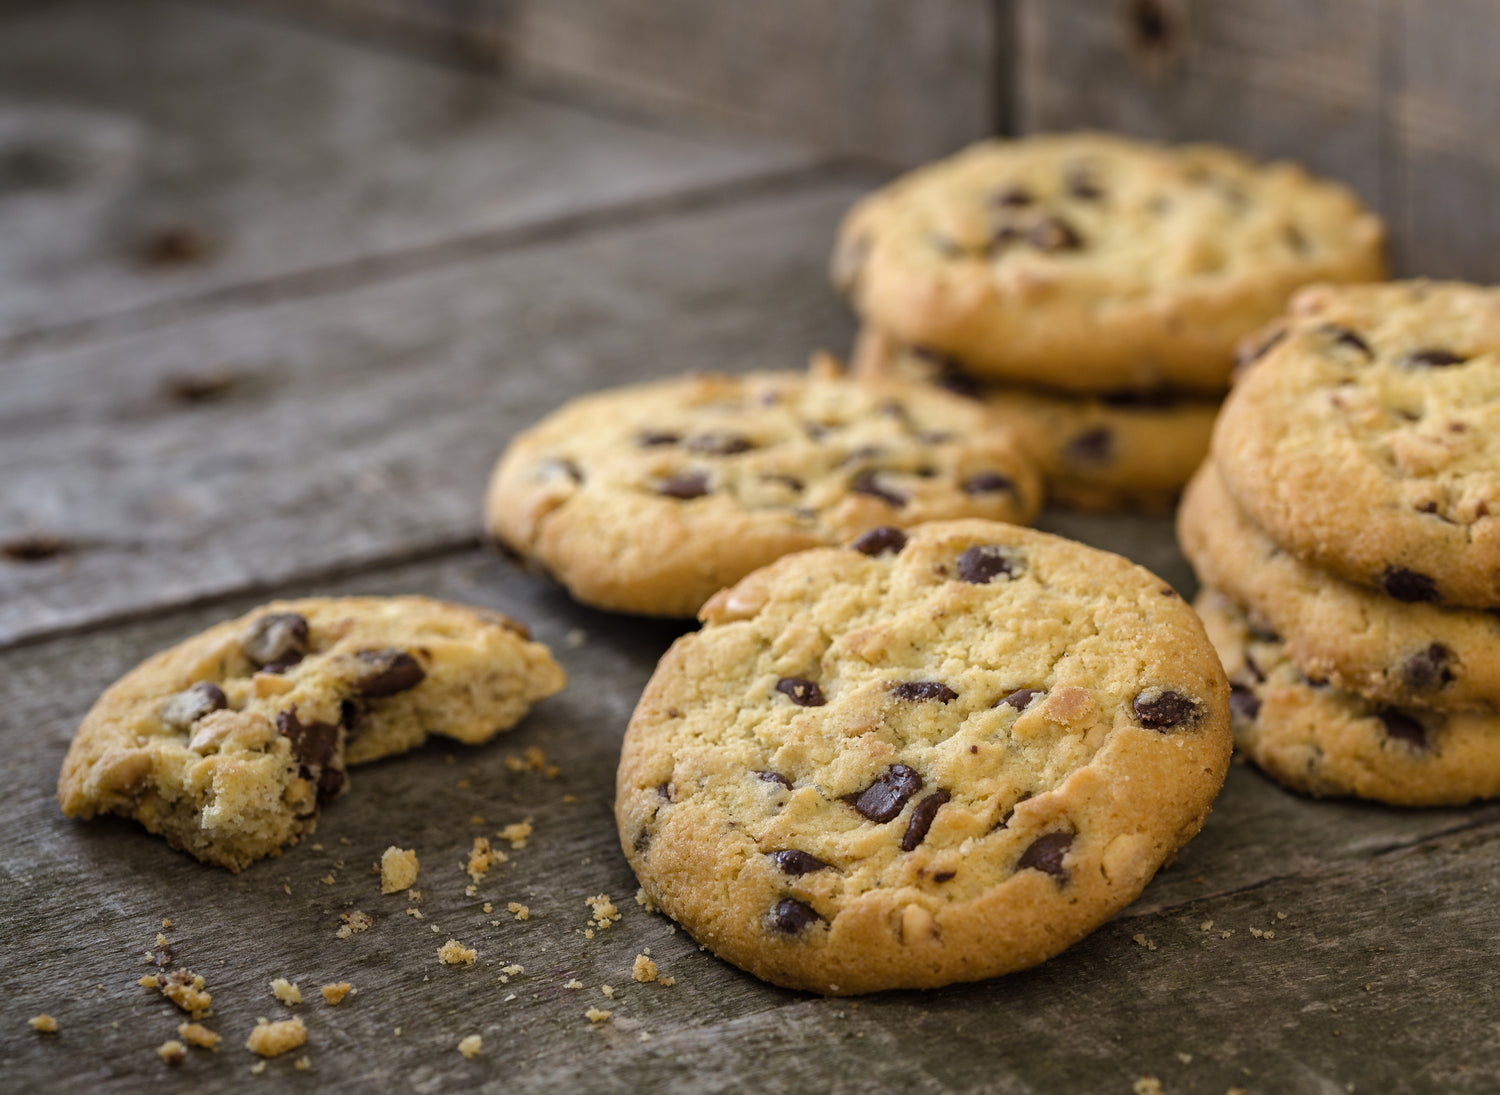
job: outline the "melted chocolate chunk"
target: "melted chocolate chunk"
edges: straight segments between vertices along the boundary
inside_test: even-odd
[[[680,435],[674,432],[666,431],[644,431],[637,435],[637,444],[641,447],[645,448],[666,446],[678,443],[681,439]]]
[[[225,709],[228,705],[227,697],[220,687],[213,682],[201,681],[169,698],[161,709],[161,720],[174,729],[186,731],[201,718],[214,711]]]
[[[956,875],[956,871],[944,871],[933,874],[933,881],[940,884],[945,883],[953,879]]]
[[[1106,393],[1098,396],[1099,402],[1106,406],[1123,409],[1170,409],[1178,406],[1182,401],[1173,392],[1163,389],[1138,391],[1126,390]]]
[[[363,729],[363,715],[360,705],[352,699],[344,699],[340,705],[340,720],[339,724],[345,731],[345,742],[351,742],[359,736]]]
[[[876,480],[876,471],[866,470],[857,474],[850,483],[850,490],[856,493],[865,494],[879,499],[896,508],[904,506],[908,500],[907,496],[899,492],[885,488]]]
[[[1031,205],[1035,200],[1034,196],[1025,186],[1013,185],[1002,188],[991,196],[991,203],[996,206],[1017,208]]]
[[[933,681],[909,681],[895,685],[890,691],[897,699],[913,701],[935,701],[946,704],[957,698],[958,694],[946,685]]]
[[[923,785],[923,780],[915,771],[904,765],[897,764],[892,766],[864,791],[848,798],[854,809],[868,820],[882,824],[890,821],[900,814],[906,803]]]
[[[964,492],[971,495],[1005,492],[1014,493],[1016,488],[1014,481],[1009,477],[994,471],[984,471],[970,476],[961,483]]]
[[[1405,364],[1409,367],[1445,367],[1464,363],[1468,358],[1445,348],[1435,347],[1430,347],[1412,351],[1405,359]]]
[[[944,804],[951,798],[947,792],[938,790],[922,799],[912,811],[907,830],[902,839],[901,847],[904,852],[911,852],[925,839],[939,809]]]
[[[321,804],[325,804],[338,796],[346,784],[346,776],[342,770],[330,767],[326,767],[320,772],[317,784],[317,801]]]
[[[1013,577],[1019,574],[1021,569],[1019,561],[1009,550],[998,545],[981,544],[968,548],[959,557],[957,564],[959,576],[963,581],[975,584],[986,584],[1000,576]]]
[[[414,688],[425,679],[426,672],[411,654],[397,649],[361,650],[355,656],[365,670],[353,685],[363,697],[376,698],[394,695]]]
[[[663,801],[670,802],[672,797],[672,788],[670,782],[663,782],[656,787],[657,794]]]
[[[768,916],[768,925],[771,930],[783,934],[797,934],[822,919],[811,907],[795,899],[787,897],[779,900],[771,907]]]
[[[853,549],[870,556],[876,556],[888,551],[898,554],[907,543],[907,536],[901,529],[890,526],[881,526],[864,533],[850,544]]]
[[[1027,234],[1027,240],[1033,247],[1048,253],[1082,249],[1083,239],[1070,223],[1058,216],[1048,216],[1034,224]]]
[[[1113,459],[1114,435],[1112,430],[1107,427],[1096,427],[1073,437],[1064,446],[1063,451],[1066,458],[1072,462],[1084,464],[1101,464]]]
[[[1439,599],[1439,594],[1434,580],[1426,575],[1402,567],[1390,566],[1382,573],[1380,580],[1381,588],[1390,596],[1403,603],[1436,603]]]
[[[763,781],[778,784],[788,789],[792,789],[793,785],[789,778],[782,774],[774,771],[762,770],[757,772],[759,779]]]
[[[1232,714],[1237,714],[1248,720],[1252,721],[1257,718],[1261,705],[1260,701],[1253,691],[1248,686],[1231,682],[1229,702]]]
[[[293,754],[304,766],[325,766],[332,760],[338,743],[338,727],[329,723],[315,722],[304,724],[298,719],[295,706],[290,709],[279,713],[276,720],[277,729],[280,734],[290,739]]]
[[[1051,832],[1037,838],[1023,853],[1018,862],[1018,869],[1037,869],[1052,875],[1060,882],[1067,882],[1067,872],[1063,864],[1065,856],[1074,839],[1072,833],[1060,832]]]
[[[1408,686],[1418,691],[1442,688],[1454,680],[1454,675],[1449,666],[1453,653],[1442,643],[1433,643],[1425,649],[1418,651],[1407,658],[1402,667],[1402,675]]]
[[[804,851],[792,849],[770,853],[770,857],[781,871],[789,875],[798,876],[826,869],[831,869],[831,865]]]
[[[805,707],[816,707],[825,705],[826,700],[820,686],[811,680],[789,677],[780,679],[775,686],[777,691],[789,697],[795,705]]]
[[[700,472],[691,472],[674,476],[661,482],[657,489],[660,494],[670,497],[685,500],[701,497],[709,493],[710,489],[705,475]]]
[[[246,657],[257,666],[272,672],[279,672],[299,662],[308,650],[309,625],[305,617],[295,613],[274,613],[261,617],[253,626],[250,632],[242,642],[242,648]]]
[[[1405,742],[1415,749],[1424,750],[1428,747],[1427,731],[1421,722],[1411,715],[1398,709],[1390,707],[1382,707],[1376,712],[1376,716],[1381,722],[1388,737]]]
[[[1035,696],[1043,690],[1027,688],[1020,688],[1003,697],[996,705],[1008,705],[1019,711],[1025,710]]]
[[[1348,328],[1336,325],[1328,325],[1324,329],[1333,339],[1334,346],[1348,346],[1363,354],[1367,358],[1373,360],[1375,354],[1364,338],[1354,331]]]
[[[1025,792],[1018,798],[1016,802],[1006,809],[994,827],[995,831],[1006,829],[1015,814],[1017,806],[1033,797],[1031,792]]]
[[[727,433],[710,433],[697,436],[688,441],[687,447],[690,451],[713,455],[734,455],[749,451],[755,447],[753,442],[743,435]]]
[[[1162,690],[1149,697],[1143,692],[1134,699],[1133,708],[1141,724],[1148,729],[1165,730],[1195,721],[1200,715],[1198,704],[1174,691]]]

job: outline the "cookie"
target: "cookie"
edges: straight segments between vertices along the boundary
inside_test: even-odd
[[[1391,706],[1350,691],[1312,682],[1291,662],[1279,640],[1255,632],[1243,611],[1223,594],[1207,586],[1194,602],[1231,678],[1234,740],[1252,762],[1277,781],[1296,790],[1317,796],[1355,796],[1401,806],[1457,805],[1500,794],[1500,716],[1478,713],[1443,713],[1424,708]]]
[[[875,527],[971,516],[1026,523],[1039,508],[1040,485],[1033,463],[1016,440],[981,407],[953,395],[897,380],[863,383],[835,376],[763,373],[744,376],[696,375],[606,391],[572,401],[514,440],[495,470],[487,498],[486,521],[497,540],[554,575],[577,600],[600,607],[648,615],[689,617],[715,592],[784,554],[842,541]]]
[[[1294,289],[1313,281],[1363,281],[1384,277],[1383,225],[1346,186],[1315,178],[1288,162],[1261,166],[1228,149],[1209,146],[1164,147],[1101,134],[1071,134],[988,141],[904,176],[856,204],[841,226],[832,266],[833,280],[864,319],[906,343],[932,347],[995,379],[1086,392],[1167,388],[1216,395],[1227,385],[1237,339],[1279,314]]]
[[[1119,392],[1095,395],[1061,393],[979,380],[957,360],[927,347],[906,347],[868,326],[861,330],[851,362],[852,371],[860,377],[893,377],[929,383],[983,402],[1000,421],[1014,430],[1036,459],[1049,503],[1089,511],[1131,510],[1162,513],[1171,509],[1187,480],[1206,455],[1218,401],[1160,392]]]
[[[345,767],[415,748],[432,733],[474,745],[515,724],[534,702],[562,689],[566,678],[544,645],[529,641],[524,626],[498,613],[414,596],[382,598],[316,598],[270,604],[204,632],[147,660],[109,688],[85,717],[71,744],[56,790],[64,814],[84,818],[106,813],[127,815],[198,858],[236,871],[313,831],[320,807],[346,790]]]
[[[1215,429],[1213,449],[1224,483],[1249,517],[1278,543],[1300,557],[1360,584],[1378,588],[1400,601],[1500,608],[1500,291],[1462,284],[1415,281],[1363,287],[1314,287],[1299,294],[1285,320],[1262,343],[1262,353],[1238,380]]]
[[[659,663],[626,730],[617,782],[616,815],[622,846],[648,898],[717,955],[773,983],[834,995],[980,979],[1042,962],[1085,935],[1135,898],[1164,862],[1200,829],[1224,777],[1231,749],[1227,681],[1194,613],[1161,579],[1119,557],[1035,531],[978,519],[874,530],[845,547],[813,550],[779,560],[715,596],[702,610],[703,629],[680,638]]]
[[[1280,635],[1287,658],[1308,676],[1389,704],[1494,712],[1500,708],[1500,617],[1489,611],[1400,603],[1380,592],[1351,584],[1287,554],[1250,522],[1229,497],[1212,462],[1206,462],[1185,493],[1178,515],[1178,541],[1202,582],[1225,593],[1244,608],[1261,629]]]

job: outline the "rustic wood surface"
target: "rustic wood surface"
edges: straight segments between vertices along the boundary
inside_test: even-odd
[[[266,296],[253,271],[173,308],[139,307],[130,326],[79,324],[9,350],[0,410],[0,714],[3,934],[13,976],[0,1011],[0,1091],[290,1088],[294,1090],[1121,1092],[1152,1075],[1166,1092],[1490,1092],[1499,1071],[1500,805],[1417,812],[1299,798],[1237,764],[1203,833],[1113,922],[1042,968],[974,985],[836,1001],[771,988],[714,959],[662,917],[642,911],[612,827],[611,799],[619,739],[638,693],[678,626],[593,612],[478,546],[478,495],[490,462],[514,430],[578,391],[694,367],[796,367],[810,348],[846,344],[852,325],[825,286],[822,263],[839,211],[868,179],[785,175],[780,151],[721,145],[715,154],[759,182],[680,207],[667,203],[525,239],[487,231],[476,208],[506,197],[477,187],[416,228],[460,236],[407,269],[360,273],[343,231],[328,231],[314,269]],[[103,688],[146,655],[273,595],[418,592],[494,607],[526,619],[566,666],[573,684],[488,747],[441,744],[359,770],[310,840],[235,876],[200,865],[123,821],[73,822],[58,815],[51,789],[73,728]],[[195,1050],[175,1072],[154,1055],[184,1016],[135,984],[164,917],[176,963],[206,977],[223,1048]],[[1137,558],[1189,593],[1193,582],[1165,519],[1046,514],[1042,525]],[[308,61],[279,94],[335,127],[348,118],[317,105],[348,46],[278,29]],[[197,12],[157,26],[160,51],[188,55],[213,38],[253,54],[264,27]],[[530,817],[535,835],[467,897],[461,863],[473,837]],[[244,1040],[257,1017],[304,1016],[309,1045],[254,1072]],[[392,842],[419,850],[421,900],[381,895],[370,863]],[[65,98],[64,40],[41,18],[0,48],[48,65]],[[228,96],[178,135],[193,148],[243,132]],[[53,269],[59,291],[99,276],[103,244],[64,254]],[[624,918],[587,938],[587,897],[610,894]],[[524,139],[562,145],[592,120],[537,103],[567,120]],[[441,967],[435,951],[450,936],[479,949],[474,967]],[[646,947],[675,985],[633,983],[629,965]],[[151,92],[165,101],[190,97],[201,74],[188,67]],[[506,762],[536,745],[561,769],[554,780]],[[256,149],[230,149],[276,193],[289,166],[255,166]],[[299,982],[306,1002],[291,1010],[271,998],[270,979]],[[37,243],[25,288],[47,295],[46,248]],[[413,64],[369,53],[359,62],[400,81]],[[369,931],[338,940],[341,911],[373,916]],[[334,1009],[316,986],[341,979],[360,990]],[[57,1035],[33,1034],[25,1020],[45,1011],[61,1023]],[[582,208],[600,208],[600,193],[560,182]],[[485,1052],[465,1061],[456,1042],[477,1032]],[[469,78],[430,68],[420,78],[459,87]],[[205,202],[236,180],[203,181]],[[503,911],[511,900],[530,906],[524,923]],[[591,1006],[613,1012],[597,1027],[582,1014]],[[73,76],[92,88],[99,68]]]

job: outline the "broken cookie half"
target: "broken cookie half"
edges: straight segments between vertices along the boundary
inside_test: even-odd
[[[108,812],[128,816],[200,859],[236,871],[313,830],[320,807],[344,791],[346,767],[410,750],[435,734],[476,745],[518,722],[533,703],[562,690],[566,676],[544,645],[531,641],[524,626],[500,613],[420,597],[319,598],[273,603],[211,629],[145,661],[108,689],[81,723],[63,766],[56,794],[65,814],[82,818]]]

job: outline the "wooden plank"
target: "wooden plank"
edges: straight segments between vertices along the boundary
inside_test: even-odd
[[[791,169],[808,163],[810,154],[762,142],[683,136],[579,111],[516,93],[490,76],[459,72],[288,28],[265,18],[218,14],[201,5],[76,2],[6,6],[0,13],[0,278],[0,347],[24,335],[236,285],[350,263]]]
[[[568,398],[599,387],[694,369],[803,368],[812,348],[848,346],[852,324],[823,272],[836,222],[859,188],[832,181],[740,203],[451,265],[346,292],[231,311],[165,328],[11,360],[0,422],[0,463],[8,472],[0,503],[0,545],[31,537],[59,537],[74,550],[31,563],[0,554],[0,642],[232,590],[472,542],[479,532],[479,501],[491,467],[510,436]],[[225,392],[211,390],[220,375],[231,379]]]
[[[326,812],[312,841],[234,876],[198,864],[126,823],[68,821],[57,814],[50,790],[72,729],[99,691],[138,659],[250,604],[245,598],[0,654],[0,748],[8,759],[0,819],[8,837],[0,851],[8,907],[0,938],[27,963],[0,1004],[0,1068],[7,1090],[135,1090],[167,1073],[153,1053],[181,1018],[165,1000],[134,985],[163,916],[177,961],[207,978],[223,1052],[192,1051],[182,1074],[229,1092],[261,1084],[241,1043],[256,1017],[290,1014],[269,997],[268,980],[283,975],[302,985],[312,1076],[320,1089],[582,1091],[829,1090],[1127,1091],[1140,1075],[1158,1075],[1168,1091],[1409,1091],[1484,1092],[1499,1061],[1492,1002],[1498,971],[1483,955],[1500,924],[1492,891],[1500,857],[1500,808],[1409,812],[1299,799],[1237,765],[1205,830],[1121,917],[1038,971],[937,991],[828,1002],[766,986],[706,955],[684,933],[634,905],[635,882],[617,848],[610,807],[620,731],[656,659],[674,628],[590,611],[490,554],[464,554],[285,593],[418,592],[492,606],[527,620],[564,662],[573,683],[510,734],[483,748],[432,747],[354,772],[352,792]],[[468,898],[460,864],[473,836],[530,816],[535,835]],[[382,896],[367,867],[390,842],[419,850],[422,901]],[[508,770],[505,757],[537,744],[563,769],[556,780]],[[588,939],[586,897],[609,893],[624,917]],[[480,950],[475,968],[440,967],[435,949],[452,936]],[[627,970],[646,947],[676,986],[634,984]],[[317,984],[349,979],[360,991],[335,1010],[316,999]],[[369,932],[338,941],[339,913],[357,907],[376,919]],[[63,1025],[56,1040],[30,1034],[24,1020],[45,1011]],[[470,1032],[484,1036],[485,1056],[466,1062],[454,1048]],[[530,906],[527,922],[481,910],[515,900]],[[270,1063],[269,1077],[297,1081],[291,1058]],[[582,1015],[592,1005],[613,1011],[597,1030]]]
[[[1295,0],[1155,0],[1103,4],[1091,0],[1019,0],[1018,13],[1017,110],[1021,131],[1103,128],[1158,140],[1220,140],[1264,157],[1289,157],[1354,186],[1366,200],[1387,213],[1392,208],[1382,167],[1382,3],[1378,0],[1341,0],[1309,5]]]

